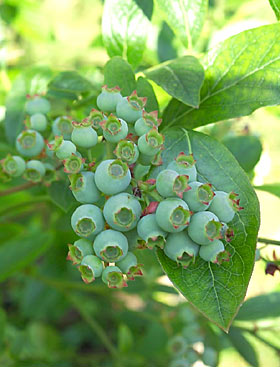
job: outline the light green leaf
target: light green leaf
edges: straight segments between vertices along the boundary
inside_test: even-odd
[[[143,97],[147,97],[147,102],[145,106],[145,110],[148,112],[159,110],[158,102],[152,86],[148,81],[148,80],[140,76],[137,80],[137,87],[136,89],[138,96]]]
[[[280,183],[275,183],[273,184],[267,184],[259,186],[255,186],[256,191],[257,190],[264,191],[276,196],[276,197],[280,198]]]
[[[170,61],[164,63],[143,72],[147,78],[152,80],[164,89],[169,94],[182,102],[195,108],[199,107],[200,96],[200,92],[204,79],[204,70],[197,58],[190,56],[183,56],[183,57]]]
[[[269,0],[271,6],[276,16],[277,20],[280,20],[280,0]]]
[[[280,104],[280,83],[279,79],[280,67],[280,24],[272,24],[245,31],[224,41],[208,53],[204,59],[205,71],[205,81],[202,88],[199,109],[194,109],[183,104],[176,99],[172,99],[166,109],[162,126],[180,126],[188,128],[193,128],[226,119],[248,115],[258,108],[265,106]]]
[[[48,189],[48,193],[50,197],[54,204],[55,204],[65,212],[68,212],[70,209],[74,204],[76,202],[67,182],[63,181],[54,181]]]
[[[250,298],[244,302],[237,315],[236,320],[250,321],[255,320],[271,318],[279,317],[280,303],[280,292],[272,292],[274,293],[265,294],[258,296]]]
[[[256,352],[252,345],[244,335],[244,333],[239,329],[235,327],[232,327],[229,332],[228,336],[231,342],[234,347],[245,360],[247,362],[252,366],[256,367],[260,366],[257,358]]]
[[[208,5],[208,0],[156,0],[159,7],[162,11],[164,15],[166,21],[170,27],[177,35],[181,40],[186,48],[192,48],[199,36],[202,29],[207,11]]]
[[[181,152],[190,153],[189,142],[191,146],[199,175],[198,178],[204,182],[210,182],[214,189],[221,190],[228,192],[233,191],[239,194],[241,206],[245,208],[238,213],[230,224],[234,231],[235,235],[233,240],[225,245],[230,254],[230,261],[219,265],[206,262],[198,257],[195,263],[184,269],[166,256],[161,249],[157,253],[162,267],[174,285],[188,300],[192,304],[210,320],[227,332],[232,321],[244,299],[254,264],[257,235],[260,223],[259,212],[259,204],[255,193],[246,175],[232,156],[223,145],[209,136],[191,131],[187,134],[181,129],[175,130],[169,130],[165,137],[165,149],[163,153],[163,166],[153,171],[153,177]]]
[[[104,84],[108,85],[108,87],[113,87],[117,86],[121,88],[121,94],[124,96],[129,96],[136,88],[136,83],[134,73],[130,65],[124,60],[120,57],[116,56],[107,62],[104,68]]]
[[[141,61],[146,42],[148,27],[148,20],[141,9],[134,0],[127,0],[123,1],[117,0],[105,0],[102,22],[102,32],[104,44],[110,57],[117,56],[121,56],[127,60],[132,66],[137,66]]]

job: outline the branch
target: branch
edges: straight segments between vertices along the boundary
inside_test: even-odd
[[[273,245],[275,245],[280,246],[280,241],[274,240],[263,238],[258,238],[258,242],[260,243],[264,243],[268,245],[268,244]]]
[[[11,188],[6,190],[0,191],[0,197],[7,196],[17,192],[23,191],[32,187],[36,185],[35,183],[31,182],[27,182],[27,183],[17,186]]]

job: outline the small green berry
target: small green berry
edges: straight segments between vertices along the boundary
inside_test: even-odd
[[[83,169],[85,160],[81,156],[77,151],[74,155],[74,153],[68,158],[62,161],[62,162],[64,166],[64,172],[70,174],[74,174],[78,173]]]
[[[114,149],[114,154],[120,159],[127,163],[129,165],[130,165],[136,162],[139,156],[139,152],[137,146],[134,142],[126,140],[122,140],[120,141],[119,141],[115,150]]]
[[[229,261],[229,255],[227,251],[225,251],[224,245],[222,241],[218,240],[214,240],[212,243],[206,246],[201,246],[200,248],[199,255],[203,260],[214,263],[219,264],[220,264],[224,261]]]
[[[16,148],[18,152],[22,155],[26,157],[32,157],[37,155],[41,153],[44,147],[44,140],[41,134],[38,132],[34,130],[26,130],[22,132],[21,132],[17,138],[16,141]]]
[[[98,95],[97,100],[97,105],[99,109],[105,112],[115,112],[118,102],[122,100],[122,97],[120,93],[120,88],[118,87],[108,88],[106,84],[102,87],[102,91],[100,95]]]
[[[102,131],[102,129],[100,123],[108,118],[102,113],[102,112],[95,109],[92,109],[87,119],[92,123],[92,127],[100,134]]]
[[[126,237],[120,232],[113,230],[110,229],[103,231],[97,235],[94,241],[93,247],[96,255],[104,261],[108,263],[117,262],[123,259],[126,255],[128,251],[128,242]]]
[[[184,152],[181,152],[176,158],[176,159],[169,163],[167,167],[167,169],[171,169],[176,171],[176,172],[180,174],[184,174],[189,176],[189,182],[196,181],[197,177],[197,172],[195,164],[196,161],[194,159],[192,154],[186,156]]]
[[[30,124],[29,124],[31,129],[42,132],[43,131],[45,131],[47,127],[47,119],[45,115],[41,113],[36,113],[30,117]]]
[[[171,354],[177,357],[180,356],[181,356],[187,351],[188,345],[184,337],[180,335],[175,335],[177,336],[174,336],[169,339],[167,348],[170,354]]]
[[[154,128],[144,135],[141,136],[138,140],[138,147],[140,152],[145,155],[154,157],[163,147],[164,139],[163,135],[158,132],[156,128]]]
[[[222,225],[217,216],[211,212],[207,211],[202,211],[194,214],[191,219],[188,229],[188,233],[192,240],[200,245],[209,245],[216,239],[220,239],[221,235],[220,230],[221,232]]]
[[[109,266],[105,268],[102,273],[102,281],[106,284],[107,284],[109,288],[118,288],[127,287],[127,284],[124,279],[122,271],[116,266]]]
[[[98,201],[101,197],[100,192],[97,187],[95,183],[95,176],[93,172],[85,172],[87,171],[76,174],[70,175],[69,177],[71,184],[70,188],[71,188],[73,195],[78,202],[85,204],[90,204],[98,202]]]
[[[59,160],[64,160],[71,157],[71,155],[76,153],[76,147],[71,141],[65,140],[64,140],[62,136],[56,136],[53,144],[48,144],[49,149],[55,151],[57,158],[61,159]]]
[[[210,366],[217,366],[218,360],[218,354],[216,350],[210,347],[205,347],[204,350],[202,357],[202,360],[205,365]]]
[[[24,172],[26,168],[26,164],[23,158],[19,156],[13,156],[10,154],[8,154],[7,157],[0,161],[3,171],[4,172],[10,176],[13,177],[17,177],[21,176]]]
[[[142,265],[138,263],[136,256],[131,252],[128,252],[127,254],[122,260],[118,261],[118,266],[122,272],[126,274],[127,278],[130,280],[134,280],[134,277],[137,276],[142,276],[143,274],[141,270]]]
[[[227,223],[231,221],[234,217],[236,212],[237,212],[243,209],[239,204],[240,200],[236,199],[238,195],[233,192],[229,193],[228,193],[221,191],[215,191],[215,196],[212,201],[209,207],[209,210],[215,214],[216,214],[220,221]]]
[[[112,143],[118,143],[120,140],[125,139],[128,133],[128,127],[126,122],[122,119],[120,119],[111,114],[107,119],[100,123],[101,128],[102,127],[103,131],[103,135],[106,140]]]
[[[73,132],[72,118],[67,116],[60,116],[55,119],[52,125],[52,131],[55,137],[56,136],[64,136],[62,137],[66,140],[70,140],[71,138],[72,130]]]
[[[26,163],[26,169],[24,173],[24,177],[25,179],[35,183],[38,182],[40,182],[43,178],[46,172],[46,170],[45,166],[41,161],[35,160],[31,160]]]
[[[83,258],[88,255],[93,255],[93,246],[92,242],[87,239],[83,238],[74,242],[74,244],[68,244],[69,251],[68,253],[67,260],[68,260],[72,261],[74,265],[76,264],[80,264]]]
[[[72,215],[71,220],[71,225],[73,229],[77,234],[77,235],[81,237],[85,237],[91,239],[103,230],[105,223],[103,218],[102,211],[97,206],[90,204],[85,204],[80,206],[76,209]]]
[[[182,199],[184,193],[190,189],[189,185],[188,184],[188,176],[186,175],[180,175],[175,171],[169,169],[165,169],[160,172],[157,177],[156,182],[156,188],[159,194],[164,197],[169,197],[178,196]]]
[[[163,248],[165,243],[165,239],[167,234],[167,232],[162,229],[158,224],[156,220],[156,215],[154,214],[148,214],[141,218],[138,223],[137,228],[138,233],[141,239],[142,238],[145,242],[146,246],[150,249],[152,249],[156,246]]]
[[[186,203],[182,200],[178,198],[167,198],[159,203],[156,212],[156,220],[159,226],[165,231],[172,233],[179,232],[185,229],[189,225],[189,221],[191,213]]]
[[[200,211],[206,211],[209,206],[215,195],[213,190],[212,189],[212,185],[207,183],[204,184],[196,181],[193,181],[189,183],[190,190],[184,193],[183,196],[184,201],[186,201],[190,209],[195,212]]]
[[[71,139],[74,144],[80,147],[87,149],[94,147],[97,143],[98,141],[98,136],[96,132],[92,127],[92,122],[88,119],[84,119],[83,121],[79,123],[74,121],[72,123],[74,128],[71,135]]]
[[[116,109],[116,113],[118,117],[123,119],[128,123],[133,123],[140,118],[141,118],[144,106],[145,106],[147,98],[142,98],[137,96],[137,92],[135,91],[128,97],[123,97],[117,104]]]
[[[158,119],[158,111],[154,111],[149,113],[145,111],[143,111],[142,117],[139,118],[136,122],[134,126],[136,134],[140,136],[144,135],[153,128],[158,128],[161,122],[161,119]]]
[[[85,283],[89,283],[95,280],[95,278],[100,277],[102,274],[103,268],[103,264],[101,260],[96,256],[92,255],[87,255],[82,259],[81,264],[79,267],[79,270],[81,273],[82,278]]]
[[[27,102],[25,106],[26,111],[29,115],[33,115],[37,113],[46,114],[50,111],[51,107],[50,102],[45,98],[37,96],[34,97],[34,98],[28,101]]]

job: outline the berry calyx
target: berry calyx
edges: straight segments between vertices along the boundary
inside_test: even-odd
[[[78,236],[92,239],[92,238],[103,230],[105,224],[102,213],[100,208],[94,205],[90,204],[85,204],[80,206],[76,209],[72,215],[71,220],[71,224],[73,229],[77,234]]]
[[[125,140],[120,140],[122,141],[119,141],[114,151],[115,156],[128,164],[129,165],[134,164],[137,160],[139,156],[139,152],[137,146],[134,142]]]
[[[44,165],[41,161],[37,160],[31,160],[26,163],[26,168],[24,174],[24,178],[34,183],[39,182],[41,181],[44,176],[46,172],[46,169]]]
[[[189,210],[188,205],[182,200],[178,198],[167,198],[159,203],[156,212],[156,219],[159,226],[164,230],[171,233],[179,232],[185,229],[189,224],[191,213]]]
[[[207,183],[204,184],[196,181],[193,181],[189,183],[190,190],[184,193],[183,198],[187,203],[189,207],[192,211],[205,211],[209,206],[215,195],[211,184]]]
[[[72,120],[72,118],[68,116],[60,116],[55,119],[52,125],[52,131],[55,137],[56,136],[60,136],[62,135],[65,140],[70,140],[73,129]]]
[[[83,168],[83,164],[85,163],[85,159],[80,156],[77,155],[77,151],[75,155],[74,152],[70,157],[62,161],[62,162],[64,166],[64,171],[65,173],[74,174],[80,172]]]
[[[108,285],[109,288],[118,288],[127,287],[127,284],[124,279],[122,271],[116,266],[109,266],[105,268],[102,273],[102,279],[104,283]]]
[[[139,151],[145,155],[150,156],[155,156],[163,147],[164,139],[163,135],[158,132],[156,128],[152,128],[149,132],[144,135],[141,136],[138,141],[138,145]]]
[[[75,244],[68,244],[69,251],[68,253],[67,260],[68,260],[72,261],[74,265],[79,264],[80,264],[83,258],[88,255],[92,255],[93,253],[93,247],[92,242],[88,240],[83,238],[78,240],[73,243]]]
[[[188,176],[186,175],[180,175],[175,171],[168,169],[161,171],[158,175],[156,181],[156,188],[159,194],[164,197],[169,197],[178,196],[181,198],[183,197],[183,193],[189,190],[191,188],[188,184]]]
[[[228,193],[221,191],[215,191],[215,196],[212,201],[209,207],[209,210],[215,214],[216,214],[219,219],[223,222],[228,223],[234,218],[235,213],[243,209],[244,208],[239,205],[240,201],[241,200],[237,199],[238,195],[234,192]]]
[[[81,264],[79,267],[79,271],[81,272],[81,276],[84,282],[88,284],[95,280],[95,278],[100,277],[102,273],[103,269],[103,264],[101,260],[96,256],[92,255],[87,255],[82,259]]]
[[[123,139],[127,136],[128,132],[128,127],[126,122],[122,119],[117,118],[117,117],[112,114],[108,117],[108,119],[101,122],[100,125],[102,127],[103,131],[103,135],[106,140],[112,143],[116,143]]]
[[[24,130],[26,131],[21,132],[17,138],[16,143],[16,148],[20,154],[26,157],[32,157],[37,155],[40,154],[44,147],[44,140],[41,134],[38,132],[34,130]]]
[[[181,152],[173,161],[168,164],[167,169],[172,169],[176,171],[177,173],[181,174],[185,174],[189,176],[189,182],[196,181],[197,176],[197,172],[195,164],[196,160],[194,158],[192,154],[188,155],[187,155],[183,152]]]
[[[117,262],[124,258],[128,251],[128,243],[127,239],[123,234],[119,232],[114,230],[110,229],[103,231],[97,235],[94,241],[93,247],[96,254],[99,258],[108,263]]]
[[[105,117],[103,113],[102,112],[95,109],[92,109],[90,112],[89,117],[88,115],[88,120],[92,123],[92,127],[97,131],[99,131],[101,127],[100,124],[101,122],[105,120]]]
[[[188,233],[192,240],[197,243],[201,245],[209,245],[215,240],[221,238],[221,229],[223,225],[219,220],[217,216],[211,212],[207,211],[203,211],[193,214],[188,229]]]
[[[121,260],[118,262],[118,266],[121,271],[125,274],[126,274],[128,280],[134,280],[136,275],[137,276],[142,276],[143,274],[141,269],[143,265],[138,263],[136,256],[131,252],[128,252],[126,256]]]
[[[81,172],[77,174],[73,174],[68,177],[71,183],[70,189],[72,190],[73,195],[77,201],[81,203],[86,204],[96,203],[101,197],[100,191],[98,189],[95,183],[95,176],[93,172],[89,172],[85,171],[86,172]]]
[[[149,113],[145,111],[143,111],[142,117],[137,120],[134,125],[135,131],[138,136],[141,136],[145,134],[153,128],[158,128],[162,120],[158,118],[158,111],[154,111]]]
[[[5,158],[0,161],[0,163],[2,167],[3,172],[12,177],[18,177],[22,175],[24,173],[26,166],[24,159],[19,156],[13,156],[9,153]]]

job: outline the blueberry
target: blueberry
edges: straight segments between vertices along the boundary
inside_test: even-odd
[[[141,238],[145,241],[146,246],[150,249],[152,249],[156,246],[163,248],[165,243],[165,239],[167,234],[158,224],[156,220],[156,215],[154,214],[148,214],[140,219],[137,226],[137,230],[140,237]]]
[[[37,113],[46,114],[50,111],[51,107],[49,101],[45,98],[37,96],[34,97],[34,98],[28,101],[27,102],[25,106],[26,111],[29,115],[33,115]]]
[[[95,183],[95,176],[93,172],[89,172],[85,171],[80,173],[71,175],[69,177],[71,184],[71,188],[73,195],[78,202],[85,204],[90,204],[98,202],[101,196],[99,191]]]
[[[205,184],[195,181],[193,181],[188,184],[191,189],[183,194],[183,198],[187,203],[189,207],[192,211],[206,211],[214,197],[214,192],[212,189],[212,185],[210,184]]]
[[[124,258],[128,251],[128,242],[126,237],[120,232],[113,230],[109,229],[104,231],[103,231],[96,236],[93,246],[95,251],[96,255],[104,261],[108,263],[117,262]]]
[[[32,182],[37,183],[35,182],[40,182],[44,176],[46,172],[46,169],[44,165],[41,161],[35,160],[31,160],[26,163],[26,168],[24,174],[24,178]]]
[[[99,109],[105,112],[115,112],[118,102],[122,100],[122,97],[120,93],[120,88],[116,86],[116,87],[112,88],[108,88],[106,84],[102,87],[102,91],[100,95],[98,95],[97,100],[97,105]]]
[[[96,132],[92,127],[92,123],[87,119],[86,119],[79,123],[77,122],[72,122],[74,128],[71,135],[71,139],[74,144],[80,147],[88,149],[93,147],[97,144],[98,140],[98,136]]]
[[[56,136],[64,136],[62,137],[66,140],[70,140],[73,129],[72,121],[71,117],[65,116],[60,116],[55,119],[52,125],[52,131],[55,137]]]
[[[111,114],[108,118],[108,119],[100,123],[101,128],[102,127],[103,131],[103,135],[106,140],[112,143],[118,143],[120,140],[125,139],[128,133],[128,128],[127,124],[123,119],[119,119],[113,115]]]
[[[176,159],[169,163],[167,167],[169,169],[175,170],[176,172],[180,174],[184,174],[189,176],[189,182],[196,181],[197,177],[197,172],[195,164],[196,161],[194,159],[192,154],[186,156],[184,152],[181,152],[176,158]]]
[[[114,151],[114,153],[117,157],[125,162],[129,165],[130,165],[136,162],[139,156],[139,152],[137,146],[134,142],[126,140],[123,140],[119,141]]]
[[[89,283],[95,280],[95,278],[100,277],[102,274],[103,268],[103,264],[101,260],[96,256],[92,255],[88,255],[83,258],[80,267],[79,265],[79,270],[81,273],[82,278],[85,283]]]
[[[188,184],[188,176],[186,175],[180,175],[175,171],[169,169],[165,169],[160,172],[157,177],[156,182],[156,188],[159,194],[164,197],[171,197],[178,196],[182,199],[184,193],[190,189],[189,185]]]
[[[37,155],[41,153],[44,147],[44,140],[41,134],[38,132],[34,130],[26,130],[22,132],[21,132],[17,138],[16,141],[16,148],[19,153],[24,156],[28,157],[32,157]]]
[[[26,168],[26,164],[23,158],[19,156],[13,156],[10,154],[8,154],[4,159],[0,161],[3,171],[12,177],[17,177],[21,176],[24,172]]]
[[[45,115],[41,113],[36,113],[30,117],[30,128],[34,130],[39,131],[41,132],[46,130],[47,126],[47,119]]]
[[[123,274],[121,270],[116,266],[109,266],[105,268],[102,273],[102,279],[104,283],[108,285],[109,288],[120,288],[128,286],[123,277]]]
[[[159,203],[156,212],[156,220],[159,226],[165,231],[172,233],[179,232],[183,230],[188,226],[190,217],[191,214],[187,205],[184,201],[178,198],[167,198]]]
[[[201,211],[203,212],[198,212],[192,215],[190,223],[188,229],[188,233],[192,240],[197,243],[201,245],[208,245],[212,243],[214,239],[219,239],[221,236],[220,232],[222,227],[222,225],[219,221],[217,216],[211,212],[207,211]]]
[[[117,104],[116,109],[116,113],[118,117],[123,119],[128,123],[133,123],[140,118],[141,118],[143,110],[144,107],[146,102],[146,98],[144,98],[138,97],[136,91],[135,91],[128,97],[123,97]]]
[[[87,238],[92,239],[99,233],[103,230],[105,224],[101,210],[97,206],[90,204],[85,204],[80,206],[76,209],[72,215],[71,220],[71,225],[73,229],[77,234],[78,236]]]
[[[140,136],[138,140],[138,145],[139,151],[143,154],[147,156],[155,156],[163,147],[164,138],[163,135],[158,132],[156,128],[154,128],[144,135]]]
[[[74,265],[75,264],[80,264],[83,258],[88,255],[93,255],[93,246],[92,242],[87,239],[83,238],[80,239],[74,242],[74,244],[68,244],[69,251],[68,254],[67,259],[72,261]]]
[[[155,111],[148,113],[145,111],[143,111],[143,115],[135,122],[135,126],[134,126],[136,134],[139,136],[145,135],[148,132],[153,128],[158,128],[161,122],[161,120],[157,118],[158,116],[158,111]]]
[[[216,214],[220,221],[227,223],[231,221],[234,217],[236,212],[241,211],[239,210],[243,209],[239,204],[239,199],[236,199],[238,195],[232,192],[231,193],[227,193],[222,191],[215,191],[215,195],[210,205],[209,210],[215,214]]]

